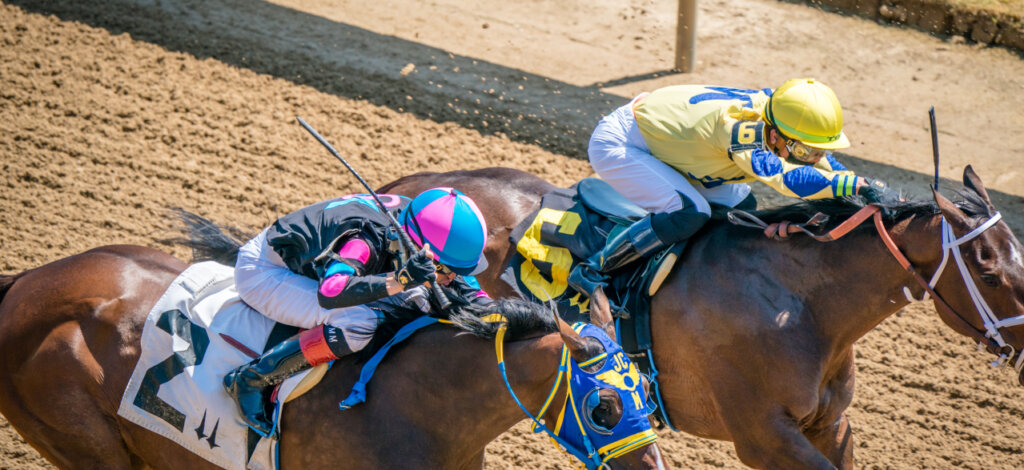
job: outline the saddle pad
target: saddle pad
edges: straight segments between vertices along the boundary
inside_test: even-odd
[[[276,462],[276,440],[261,438],[244,424],[234,403],[223,388],[222,379],[227,372],[254,359],[228,342],[226,336],[250,349],[248,353],[264,351],[275,324],[240,300],[234,285],[234,269],[214,262],[202,262],[191,266],[178,276],[149,313],[141,337],[142,352],[121,401],[118,414],[129,421],[167,438],[214,464],[227,469],[274,469]],[[283,391],[292,388],[305,374],[299,374],[282,385]]]

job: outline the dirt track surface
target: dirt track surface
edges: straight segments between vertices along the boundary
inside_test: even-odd
[[[670,74],[675,2],[478,1],[471,9],[458,1],[345,2],[336,0],[278,2],[161,0],[156,2],[11,2],[0,4],[0,270],[11,274],[106,243],[134,243],[159,247],[187,259],[186,251],[159,242],[172,235],[165,207],[182,207],[225,223],[255,230],[292,209],[360,188],[294,121],[297,115],[312,123],[375,185],[418,171],[513,165],[565,185],[591,173],[582,156],[587,136],[599,117],[638,92],[676,83],[708,83],[746,87],[773,87],[794,76],[812,75],[834,87],[843,103],[853,147],[842,160],[855,170],[921,195],[932,177],[926,111],[931,104],[938,109],[943,177],[959,180],[964,164],[973,164],[1016,234],[1024,234],[1024,171],[1021,167],[1024,144],[1024,61],[1008,51],[947,43],[918,32],[890,28],[797,5],[758,0],[701,1],[699,64],[696,74]],[[851,413],[859,468],[1024,468],[1024,394],[1006,370],[991,370],[969,342],[941,325],[931,305],[916,304],[893,316],[858,343],[858,389]],[[488,447],[487,468],[569,468],[572,462],[521,424]],[[662,448],[676,468],[742,468],[730,445],[663,431]],[[0,420],[0,468],[42,468],[48,465]],[[757,195],[770,204],[782,201],[761,187]]]

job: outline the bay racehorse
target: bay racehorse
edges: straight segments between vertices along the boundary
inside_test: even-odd
[[[823,243],[795,235],[787,243],[768,239],[760,231],[714,221],[693,239],[650,305],[653,354],[668,416],[677,429],[702,437],[733,442],[739,459],[751,467],[769,469],[852,469],[854,442],[846,412],[854,393],[854,342],[909,302],[903,287],[919,300],[928,289],[942,320],[957,332],[977,340],[1021,371],[1021,347],[1024,342],[1024,249],[995,210],[979,178],[969,166],[964,171],[964,202],[956,204],[934,191],[934,201],[902,202],[878,214],[875,228],[870,219],[835,242]],[[507,238],[513,227],[539,208],[541,196],[555,187],[542,179],[513,169],[491,168],[481,170],[415,174],[383,186],[382,191],[409,195],[434,186],[456,187],[477,201],[491,230],[486,253],[491,268],[477,279],[492,296],[513,295],[511,288],[496,278],[514,251]],[[863,209],[863,200],[825,200],[798,204],[758,214],[766,223],[806,219],[820,210],[839,222]],[[931,288],[927,280],[944,269]],[[890,237],[892,252],[883,239]]]
[[[211,463],[117,415],[119,402],[140,354],[140,336],[147,313],[174,278],[187,267],[185,263],[165,253],[147,247],[122,245],[97,248],[12,276],[0,276],[0,411],[28,443],[59,468],[120,469],[138,468],[189,469],[215,468]],[[356,381],[360,370],[355,358],[338,361],[314,389],[289,403],[283,416],[280,468],[480,469],[485,445],[526,417],[506,389],[494,349],[497,327],[471,321],[475,316],[459,322],[464,328],[435,325],[422,330],[393,351],[375,374],[367,401],[341,413],[337,403]],[[507,319],[509,340],[503,355],[510,385],[526,408],[535,412],[544,404],[558,376],[564,343],[574,359],[591,357],[599,351],[544,309],[528,302],[497,302],[494,309]],[[613,468],[663,468],[661,457],[649,434],[647,444],[621,449],[609,444],[605,453],[625,453],[607,462]],[[607,428],[614,427],[624,412],[620,396],[601,390],[589,418]],[[562,387],[544,419],[554,424],[566,391]],[[612,325],[608,312],[601,325]]]

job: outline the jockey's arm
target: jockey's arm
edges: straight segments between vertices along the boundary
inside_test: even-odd
[[[320,277],[317,295],[320,306],[326,308],[340,308],[364,304],[402,291],[403,287],[395,277],[395,273],[367,274],[366,267],[371,257],[376,255],[373,248],[362,238],[351,238],[344,243],[337,254],[337,258],[329,263]]]
[[[454,275],[451,280],[446,286],[455,291],[459,296],[473,304],[482,305],[486,305],[494,302],[485,291],[481,287],[474,276],[470,276]]]
[[[730,156],[734,163],[750,176],[768,185],[783,195],[807,199],[819,199],[854,195],[865,183],[864,178],[859,177],[847,169],[830,154],[813,165],[793,163],[781,158],[766,148],[758,148],[731,153]]]

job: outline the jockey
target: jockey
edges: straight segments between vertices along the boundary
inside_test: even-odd
[[[761,181],[784,195],[812,199],[862,194],[873,185],[884,188],[884,184],[857,176],[833,158],[831,150],[849,147],[849,140],[843,132],[843,114],[837,97],[829,87],[813,79],[791,79],[774,91],[695,85],[673,86],[642,94],[603,118],[594,130],[588,146],[589,160],[597,174],[625,197],[652,213],[609,241],[605,247],[572,270],[568,283],[584,294],[605,283],[607,273],[692,236],[711,216],[710,202],[729,207],[756,207],[756,202],[746,182]]]
[[[369,195],[352,195],[317,203],[282,217],[239,250],[234,279],[240,296],[246,303],[274,321],[307,329],[297,337],[279,344],[255,360],[225,375],[224,386],[236,401],[247,424],[266,436],[273,426],[266,409],[268,392],[287,377],[316,365],[334,360],[365,348],[387,313],[387,304],[405,304],[429,314],[430,308],[424,283],[436,280],[469,302],[478,304],[492,302],[473,277],[488,266],[482,252],[487,238],[486,222],[472,199],[453,188],[433,188],[410,200],[402,196],[383,194],[378,197],[398,219],[415,244],[421,247],[402,264],[397,253],[398,239],[388,218]],[[369,306],[365,304],[381,299],[388,300]]]

